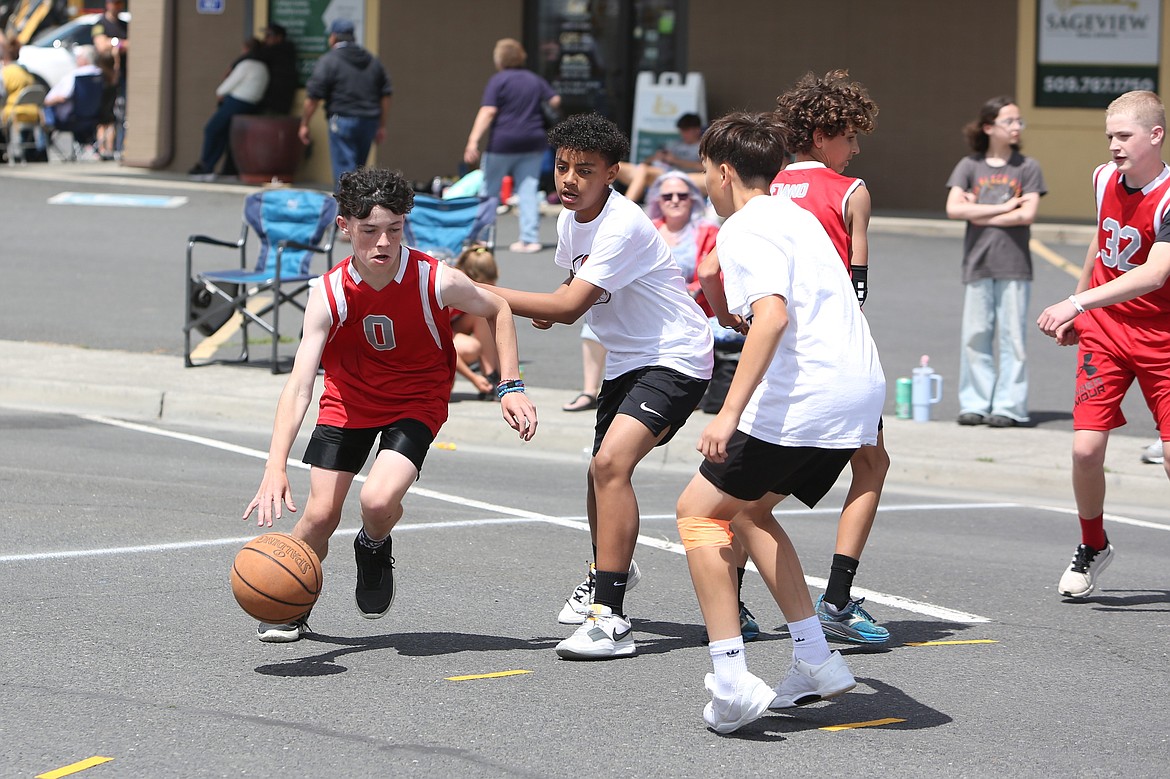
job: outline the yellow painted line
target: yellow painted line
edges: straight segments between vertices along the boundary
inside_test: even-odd
[[[456,443],[444,442],[438,442],[434,444],[435,448],[443,450],[453,451],[457,449]]]
[[[217,331],[210,336],[206,337],[193,348],[191,356],[193,360],[204,360],[212,358],[221,345],[230,339],[241,327],[243,320],[243,316],[237,312]],[[254,313],[260,310],[271,301],[271,296],[257,296],[249,299],[248,309]]]
[[[513,670],[482,674],[447,677],[446,680],[451,681],[460,681],[484,679],[505,677],[532,673],[532,671],[526,670]]]
[[[1065,271],[1075,278],[1079,278],[1081,274],[1083,267],[1071,262],[1036,239],[1031,239],[1029,245],[1032,252],[1038,254],[1045,260],[1057,268]]]
[[[820,730],[833,732],[838,731],[868,727],[872,727],[904,722],[904,719],[896,718],[886,718],[876,720],[822,727]]]
[[[92,767],[114,760],[112,757],[94,756],[86,759],[58,769],[37,775],[35,779],[56,779],[77,773]]]
[[[940,646],[961,645],[984,644],[991,644],[998,643],[998,640],[980,639],[975,640],[947,640],[920,642],[908,642],[904,645],[917,647],[928,646]]]

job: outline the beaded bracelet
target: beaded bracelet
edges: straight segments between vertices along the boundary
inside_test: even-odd
[[[519,379],[501,381],[496,387],[497,396],[500,400],[507,394],[513,392],[525,392],[525,387],[524,382]]]

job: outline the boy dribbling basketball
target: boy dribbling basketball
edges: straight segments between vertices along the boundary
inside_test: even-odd
[[[706,458],[676,504],[679,530],[707,630],[714,672],[705,678],[712,700],[703,711],[704,722],[718,733],[729,733],[760,717],[769,708],[786,708],[840,695],[856,685],[840,653],[830,651],[807,589],[796,551],[771,511],[788,494],[812,507],[825,495],[859,446],[875,444],[885,385],[880,362],[845,267],[817,218],[785,198],[768,196],[769,187],[785,156],[784,129],[770,114],[732,114],[713,122],[700,144],[709,196],[717,212],[727,218],[716,240],[728,309],[750,323],[739,364],[721,410],[703,432],[697,448]],[[739,615],[733,533],[739,536],[785,616],[793,642],[793,663],[785,679],[774,689],[747,671]]]
[[[319,365],[325,372],[318,422],[303,458],[311,466],[309,494],[304,514],[290,532],[308,543],[323,562],[328,552],[329,540],[339,524],[346,494],[377,440],[377,454],[360,493],[362,527],[354,542],[357,565],[356,605],[364,618],[378,619],[387,613],[395,597],[391,531],[402,515],[402,498],[419,476],[428,448],[446,418],[456,359],[447,307],[486,318],[496,340],[503,380],[497,388],[505,421],[527,441],[536,431],[536,410],[520,382],[515,330],[508,304],[488,290],[475,285],[462,273],[401,243],[405,218],[413,205],[413,191],[397,170],[361,169],[342,175],[335,197],[339,204],[338,226],[350,239],[354,253],[327,272],[309,294],[302,336],[290,375],[278,403],[267,464],[259,490],[244,512],[245,520],[256,510],[259,526],[272,526],[285,509],[296,512],[286,471],[288,456],[310,403]],[[288,624],[259,623],[258,639],[268,642],[295,642],[306,629],[307,616]]]

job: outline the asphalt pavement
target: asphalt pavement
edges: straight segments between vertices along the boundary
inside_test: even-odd
[[[0,405],[4,406],[203,426],[268,427],[285,377],[271,374],[264,365],[212,365],[188,369],[176,355],[39,343],[28,340],[0,340]],[[893,465],[888,480],[899,487],[1005,496],[1024,494],[1063,506],[1072,506],[1069,470],[1072,434],[1068,424],[1008,429],[966,428],[956,425],[951,416],[921,423],[898,419],[891,414],[895,374],[887,361],[888,399],[884,430]],[[1140,462],[1140,453],[1154,439],[1134,430],[1132,435],[1114,433],[1107,458],[1108,510],[1142,512],[1164,517],[1170,494],[1163,468]],[[541,414],[537,438],[525,446],[563,453],[579,453],[591,443],[592,413],[565,413],[559,408],[573,395],[561,386],[547,387],[530,379],[530,392]],[[474,401],[468,385],[456,384],[450,417],[439,438],[454,445],[499,445],[515,435],[500,421],[495,403]],[[174,176],[120,168],[113,164],[33,166],[6,172],[12,181],[59,178],[112,186],[129,182],[140,188],[172,188],[192,185]],[[945,220],[875,217],[871,233],[929,237],[961,235],[962,224]],[[697,464],[698,456],[693,447],[703,415],[698,412],[686,431],[649,459],[652,463]],[[1073,246],[1087,242],[1089,227],[1075,225],[1038,225],[1033,232],[1038,239]],[[199,184],[199,192],[211,188],[234,196],[249,190],[234,184]],[[515,216],[501,216],[502,246],[515,228]]]

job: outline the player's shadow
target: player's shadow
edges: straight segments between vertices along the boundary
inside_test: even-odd
[[[1071,604],[1086,603],[1093,604],[1095,611],[1114,612],[1170,613],[1170,590],[1151,589],[1147,590],[1131,590],[1109,589],[1087,599],[1076,600],[1068,599],[1063,602]],[[1162,605],[1166,608],[1133,608],[1146,605]],[[1126,595],[1109,595],[1103,593],[1131,593]]]
[[[765,716],[725,737],[751,741],[781,742],[793,734],[831,727],[851,726],[856,727],[871,723],[868,727],[905,731],[939,727],[953,721],[951,717],[916,700],[897,687],[874,679],[857,677],[858,687],[842,696],[832,700],[795,708],[769,711]],[[899,720],[892,722],[878,723],[882,720]]]
[[[265,675],[296,677],[321,676],[343,673],[349,669],[337,663],[338,658],[359,652],[392,650],[403,656],[431,656],[472,652],[529,650],[546,650],[552,648],[561,639],[550,637],[524,638],[448,632],[403,633],[363,637],[340,637],[310,632],[301,641],[339,645],[337,649],[285,662],[257,666],[256,672]]]

